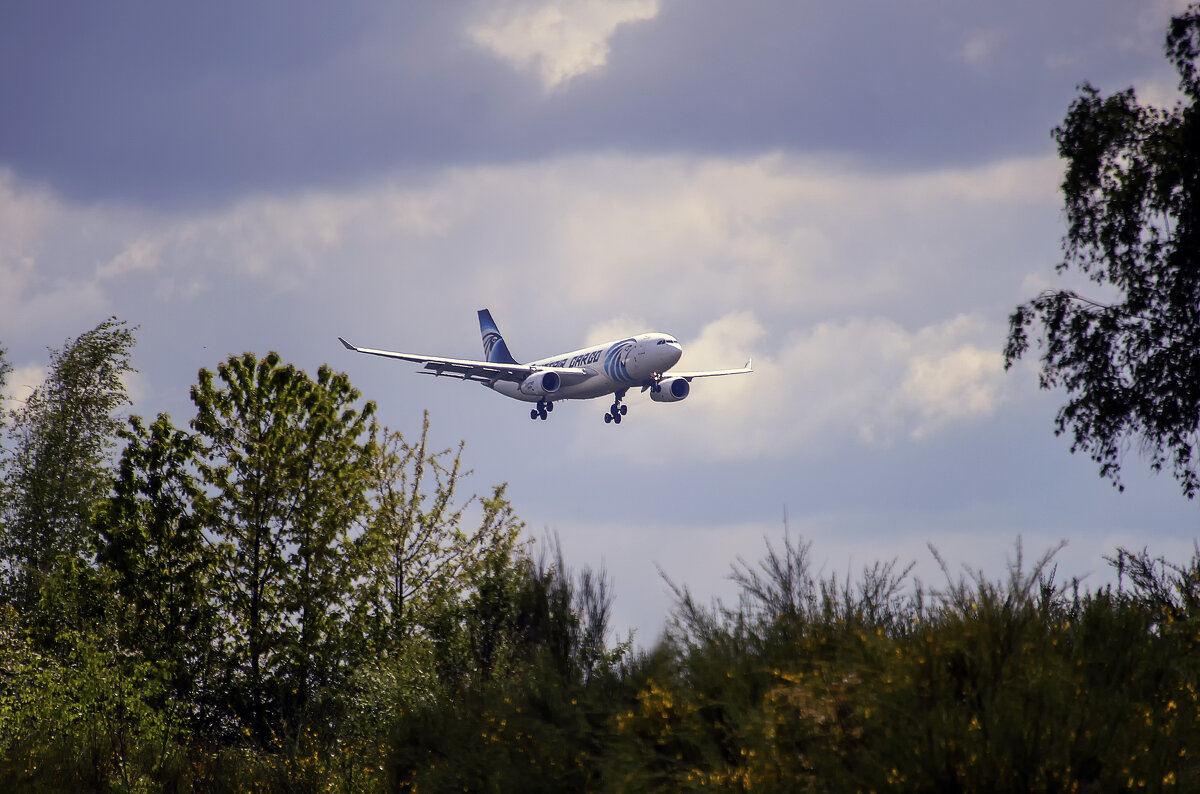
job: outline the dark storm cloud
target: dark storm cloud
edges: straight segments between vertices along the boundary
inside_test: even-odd
[[[1024,1],[993,5],[956,2],[728,3],[717,0],[666,3],[662,15],[651,25],[626,27],[616,36],[608,70],[565,94],[552,115],[570,129],[561,137],[647,149],[666,144],[702,152],[741,153],[766,149],[843,152],[874,162],[904,166],[957,165],[1045,149],[1051,127],[1063,116],[1077,84],[1086,79],[1103,86],[1113,77],[1147,68],[1146,50],[1122,50],[1115,41],[1113,27],[1128,36],[1141,13],[1132,4]],[[1157,49],[1166,19],[1148,33]]]
[[[1165,22],[1139,33],[1144,7],[1115,0],[1025,1],[995,7],[957,2],[761,3],[665,0],[658,18],[618,28],[606,67],[545,92],[537,80],[471,44],[466,34],[474,7],[468,4],[160,3],[8,3],[0,13],[0,164],[76,197],[174,203],[220,199],[248,192],[357,181],[383,171],[536,158],[599,148],[644,153],[743,154],[775,149],[843,153],[884,166],[960,164],[1048,148],[1048,130],[1063,114],[1078,82],[1151,69],[1146,48],[1122,50],[1112,30],[1159,39]]]
[[[111,196],[145,200],[186,200],[259,189],[279,189],[358,176],[409,161],[444,161],[452,158],[486,121],[488,98],[501,92],[489,75],[516,81],[484,54],[461,47],[447,55],[447,42],[458,36],[456,19],[441,10],[451,4],[407,4],[403,10],[371,5],[274,2],[251,4],[219,2],[192,4],[8,4],[0,14],[0,101],[7,119],[0,129],[0,162],[28,178],[44,179],[65,192],[86,198]]]

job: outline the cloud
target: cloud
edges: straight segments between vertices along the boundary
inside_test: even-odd
[[[921,439],[950,424],[971,419],[991,416],[995,412],[1003,392],[1004,376],[1001,354],[992,346],[985,348],[972,344],[958,344],[954,338],[958,326],[970,320],[960,316],[946,326],[932,329],[934,334],[948,334],[948,344],[932,344],[933,352],[915,354],[910,357],[900,391],[902,406],[913,414],[910,435],[915,439]]]
[[[62,200],[46,187],[18,179],[9,171],[0,168],[0,338],[12,344],[15,338],[50,328],[63,318],[86,317],[85,323],[94,323],[105,317],[109,304],[105,291],[92,272],[92,265],[105,249],[120,250],[129,246],[130,230],[136,223],[130,213],[117,207],[93,208],[71,204]]]
[[[10,170],[0,168],[0,316],[11,316],[21,309],[21,299],[35,275],[34,271],[39,238],[45,225],[62,210],[48,191],[32,187],[17,180]]]
[[[162,241],[143,238],[135,241],[126,247],[116,256],[102,265],[97,270],[97,276],[103,279],[113,278],[156,268],[160,263],[162,255]]]
[[[10,411],[17,410],[24,406],[30,395],[44,383],[47,374],[44,367],[40,365],[27,365],[20,367],[16,367],[9,373],[4,386],[4,392],[1,396],[0,408],[7,424],[7,416]]]
[[[856,318],[824,323],[783,336],[769,331],[751,312],[730,314],[707,325],[696,339],[685,343],[685,357],[676,367],[682,371],[738,367],[753,353],[754,373],[694,381],[688,400],[674,405],[639,404],[637,421],[649,424],[650,446],[669,449],[690,459],[714,461],[777,459],[798,454],[820,454],[844,444],[886,447],[907,439],[918,442],[956,425],[990,418],[1009,394],[997,345],[999,330],[980,318],[961,315],[911,331],[884,317]],[[640,446],[634,451],[591,422],[580,425],[580,444],[611,455],[643,460]]]
[[[598,345],[612,340],[645,332],[651,325],[644,320],[625,317],[618,317],[592,326],[585,335],[584,346]]]
[[[606,151],[734,156],[782,151],[853,156],[887,167],[982,162],[1006,154],[1047,152],[1046,129],[1061,117],[1076,84],[1085,78],[1101,86],[1159,66],[1166,5],[1117,0],[1022,3],[1002,15],[968,4],[916,10],[880,0],[861,4],[674,2],[647,0],[503,0],[486,3],[363,4],[351,10],[265,5],[229,25],[227,3],[81,12],[69,30],[53,9],[25,3],[0,29],[0,50],[14,67],[0,73],[0,103],[21,121],[0,128],[4,162],[30,178],[45,179],[76,197],[133,199],[148,207],[227,204],[253,191],[300,189],[365,180],[399,168],[428,173],[456,165],[527,161],[558,153]],[[1145,17],[1150,29],[1130,37],[1135,49],[1121,51],[1114,41]],[[1069,62],[1078,69],[1047,71],[1047,62]],[[988,68],[946,68],[965,59]],[[88,68],[65,68],[63,52]]]
[[[960,59],[967,65],[975,69],[985,69],[990,65],[1000,48],[1002,38],[1002,34],[999,30],[973,31],[966,39],[959,52]]]
[[[370,345],[465,356],[478,354],[472,310],[489,305],[516,355],[535,359],[589,342],[649,329],[673,333],[685,344],[684,369],[729,368],[755,357],[754,375],[698,381],[684,404],[639,406],[663,443],[683,445],[702,460],[777,457],[832,443],[886,445],[927,438],[991,415],[1003,400],[999,355],[1005,316],[1024,295],[1003,298],[1057,243],[1056,162],[1048,158],[1018,159],[977,168],[879,174],[847,163],[776,155],[749,158],[565,157],[518,165],[452,169],[417,181],[394,175],[360,188],[247,198],[219,211],[135,213],[117,207],[57,205],[27,248],[40,261],[59,248],[97,264],[23,282],[20,305],[37,316],[80,318],[54,336],[77,333],[113,311],[139,325],[153,320],[157,339],[179,318],[220,316],[225,333],[271,347],[296,336],[342,334]],[[594,423],[564,412],[565,422],[580,421],[578,437],[611,455],[627,455],[613,437],[593,439]],[[698,420],[713,432],[699,438],[693,429]]]
[[[468,36],[477,44],[521,70],[536,72],[545,90],[553,89],[575,78],[605,67],[610,53],[609,42],[616,30],[625,24],[653,19],[659,12],[659,0],[572,0],[552,3],[535,0],[531,2],[514,2],[498,9],[488,3],[490,11],[487,21],[469,27]]]

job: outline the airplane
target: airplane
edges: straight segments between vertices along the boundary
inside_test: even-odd
[[[556,401],[584,399],[613,395],[614,401],[604,416],[605,423],[620,424],[629,408],[622,403],[629,388],[640,386],[643,392],[649,390],[652,401],[668,403],[683,401],[690,392],[690,382],[696,378],[750,373],[752,369],[750,359],[743,368],[711,371],[666,373],[682,356],[682,347],[674,337],[660,333],[646,333],[522,364],[512,356],[488,309],[480,309],[478,313],[485,360],[467,360],[356,347],[338,336],[343,347],[356,352],[422,364],[421,373],[479,382],[508,397],[537,404],[529,413],[532,420],[546,420]]]

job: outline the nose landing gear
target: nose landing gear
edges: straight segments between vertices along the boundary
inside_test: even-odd
[[[531,410],[530,415],[532,420],[547,420],[549,412],[553,411],[553,403],[545,400],[539,400],[536,408]]]

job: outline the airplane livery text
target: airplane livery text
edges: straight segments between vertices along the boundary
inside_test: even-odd
[[[603,353],[603,349],[598,349],[588,353],[577,355],[569,359],[562,359],[541,365],[547,368],[555,368],[560,367],[577,368],[595,363],[600,360]]]

